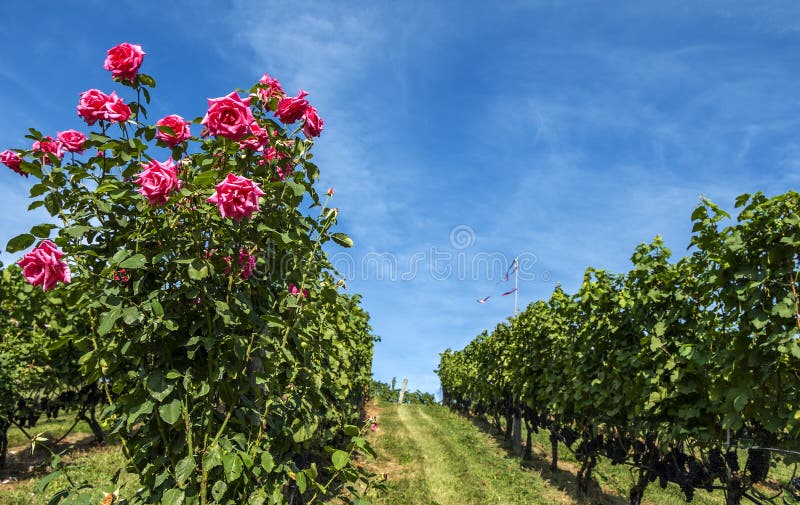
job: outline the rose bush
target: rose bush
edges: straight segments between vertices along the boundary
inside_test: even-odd
[[[17,170],[34,177],[31,208],[44,207],[61,225],[41,225],[9,241],[8,252],[28,250],[38,239],[51,240],[56,248],[40,245],[27,265],[31,279],[61,296],[65,308],[85,323],[85,329],[65,335],[69,345],[81,351],[80,364],[86,380],[101,385],[109,405],[103,415],[121,441],[129,471],[139,474],[140,486],[129,490],[78,482],[55,497],[88,502],[112,491],[129,503],[309,503],[345,487],[355,493],[364,472],[349,462],[354,451],[371,451],[357,428],[370,374],[373,336],[358,297],[343,295],[323,248],[331,241],[349,247],[350,238],[331,231],[339,216],[315,190],[319,170],[310,160],[312,143],[273,119],[278,108],[277,81],[258,82],[243,99],[237,92],[210,101],[201,122],[209,135],[193,139],[177,114],[172,122],[147,123],[147,107],[155,80],[139,71],[141,47],[120,45],[106,63],[116,79],[135,93],[128,106],[117,94],[91,89],[81,94],[78,113],[94,131],[88,133],[83,155],[61,159],[24,151]],[[262,151],[239,145],[249,135],[263,142]],[[290,114],[303,113],[306,106],[286,105]],[[302,296],[291,295],[289,285],[302,286]],[[45,136],[31,129],[31,140],[41,143]],[[14,154],[1,159],[14,169]]]

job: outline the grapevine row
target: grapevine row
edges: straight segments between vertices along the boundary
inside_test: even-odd
[[[586,493],[599,457],[638,468],[637,481],[630,491],[630,504],[640,504],[648,483],[677,483],[690,501],[696,489],[723,490],[727,504],[738,504],[745,498],[758,504],[770,499],[758,484],[766,480],[773,452],[761,449],[779,447],[788,451],[800,449],[800,317],[798,313],[798,276],[800,272],[800,195],[792,192],[769,198],[759,193],[737,198],[737,220],[705,198],[692,214],[693,230],[688,254],[674,261],[660,238],[635,248],[630,271],[619,275],[589,267],[577,292],[570,296],[558,286],[549,299],[532,303],[523,312],[476,338],[462,350],[442,352],[439,370],[445,404],[462,411],[490,417],[510,435],[513,418],[522,419],[528,430],[528,452],[531,432],[544,427],[551,431],[553,469],[557,464],[559,440],[574,449],[581,466],[578,476],[580,490]],[[790,482],[782,498],[790,499],[797,491]],[[783,460],[790,464],[796,459],[789,454]]]

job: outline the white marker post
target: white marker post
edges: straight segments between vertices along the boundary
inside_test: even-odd
[[[399,395],[398,404],[403,404],[404,396],[406,391],[408,380],[409,379],[404,379],[403,381],[401,390]]]

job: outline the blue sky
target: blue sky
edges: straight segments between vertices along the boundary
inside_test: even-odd
[[[80,91],[90,88],[117,89],[102,66],[106,49],[122,41],[141,44],[148,54],[142,69],[159,81],[150,113],[153,120],[173,112],[192,118],[204,114],[206,100],[252,84],[265,71],[278,78],[289,94],[304,88],[326,123],[315,150],[324,188],[334,186],[342,231],[349,233],[357,245],[346,254],[332,249],[334,262],[349,276],[349,291],[362,293],[376,333],[382,338],[375,351],[374,373],[379,380],[408,377],[410,387],[438,391],[437,354],[448,347],[459,348],[512,313],[512,297],[497,297],[507,287],[498,277],[515,255],[523,255],[520,305],[548,296],[558,281],[573,293],[588,265],[624,272],[634,246],[661,234],[676,254],[683,254],[690,238],[690,213],[703,194],[730,210],[737,194],[758,191],[775,194],[799,187],[800,167],[800,2],[747,0],[734,2],[471,2],[85,2],[68,7],[41,1],[5,2],[0,6],[0,112],[0,148],[28,146],[23,136],[29,126],[50,133],[71,128],[86,130],[74,111]],[[26,212],[29,182],[8,170],[0,170],[0,244],[48,217]],[[16,258],[3,252],[0,259],[7,264]],[[494,294],[487,305],[475,301]]]

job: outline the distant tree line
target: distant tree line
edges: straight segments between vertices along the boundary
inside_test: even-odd
[[[374,399],[395,403],[399,401],[400,390],[397,386],[397,381],[394,376],[389,384],[373,380],[371,384],[371,394]],[[404,404],[419,404],[430,405],[436,403],[434,395],[430,393],[417,390],[412,391],[406,390],[403,401]]]

